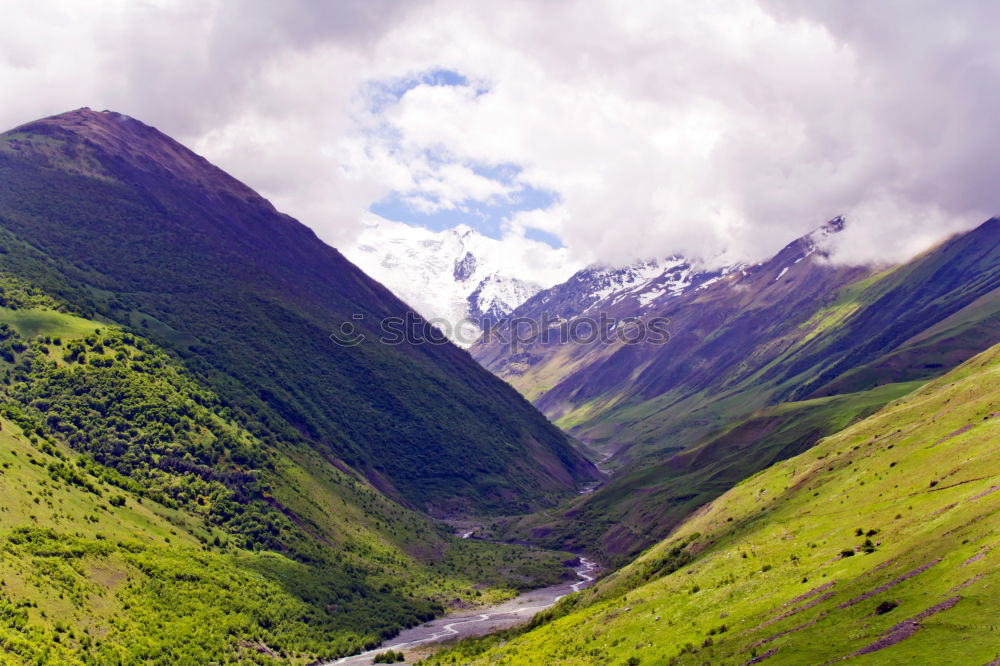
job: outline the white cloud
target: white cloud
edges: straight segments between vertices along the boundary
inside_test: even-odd
[[[1000,6],[991,2],[795,2],[776,0],[535,3],[513,0],[502,6],[446,0],[430,2],[300,2],[111,3],[83,8],[74,3],[42,0],[9,6],[0,25],[0,82],[6,93],[0,119],[7,126],[82,105],[117,108],[172,133],[253,186],[335,244],[349,243],[359,230],[364,209],[394,191],[427,210],[460,208],[467,200],[505,201],[523,186],[554,192],[559,201],[546,210],[516,213],[507,222],[508,233],[519,236],[528,225],[559,234],[578,261],[614,261],[680,252],[721,260],[762,257],[834,215],[845,213],[850,221],[836,254],[845,260],[897,260],[995,213],[1000,139],[993,112],[1000,100],[1000,56],[991,34]],[[469,86],[416,84],[396,99],[375,83],[401,82],[438,69],[461,72]],[[508,164],[521,168],[513,183],[486,178],[473,167]]]

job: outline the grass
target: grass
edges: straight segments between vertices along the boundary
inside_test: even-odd
[[[244,608],[267,600],[278,608],[287,602],[305,612],[307,605],[245,566],[247,556],[224,548],[206,549],[201,543],[213,530],[200,520],[159,506],[91,478],[95,492],[81,492],[78,486],[52,478],[47,469],[57,459],[39,451],[16,433],[18,427],[4,420],[0,434],[0,503],[3,519],[0,534],[0,606],[19,610],[0,614],[0,644],[25,664],[35,660],[70,664],[104,662],[121,657],[124,663],[197,663],[196,655],[220,655],[228,662],[270,663],[239,646],[234,621],[230,589],[238,585]],[[108,499],[119,494],[127,498],[122,506],[114,506]],[[292,633],[314,631],[301,623],[297,629],[285,624]],[[275,636],[268,641],[280,649],[281,641]]]
[[[819,664],[856,654],[856,663],[889,664],[941,663],[982,665],[1000,656],[1000,601],[994,592],[1000,577],[1000,409],[1000,345],[804,452],[749,478],[704,508],[635,562],[552,611],[547,622],[519,635],[463,643],[429,663],[554,664],[744,664],[755,658],[770,664]]]
[[[5,323],[12,327],[20,336],[27,338],[48,336],[67,340],[71,339],[84,338],[92,334],[102,326],[99,322],[55,311],[35,308],[14,310],[4,307],[0,307],[0,323]]]

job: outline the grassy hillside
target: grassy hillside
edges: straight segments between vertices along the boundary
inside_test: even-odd
[[[743,482],[689,519],[667,539],[593,589],[565,601],[531,632],[463,644],[430,663],[553,664],[825,664],[849,657],[858,664],[988,664],[1000,657],[1000,599],[995,592],[1000,572],[1000,345],[978,355],[955,370],[796,457],[783,461]]]
[[[567,574],[561,564],[567,554],[451,539],[425,516],[406,509],[376,490],[363,476],[331,464],[313,449],[295,442],[267,443],[242,424],[241,416],[160,347],[136,333],[67,312],[69,306],[8,273],[0,278],[0,537],[0,663],[133,664],[304,663],[373,646],[402,627],[428,619],[452,605],[496,601],[529,587],[554,583]]]

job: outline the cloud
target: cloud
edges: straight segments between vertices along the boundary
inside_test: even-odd
[[[537,228],[560,236],[576,260],[613,262],[681,252],[718,262],[762,257],[835,215],[846,214],[849,226],[834,252],[843,261],[898,260],[997,212],[999,131],[992,115],[1000,100],[1000,56],[991,36],[1000,8],[995,2],[798,2],[783,0],[591,2],[540,3],[513,0],[502,7],[452,0],[307,2],[110,2],[85,8],[52,0],[11,7],[0,25],[0,83],[7,94],[0,118],[7,126],[83,105],[114,108],[161,127],[250,184],[336,245],[350,243],[361,229],[364,210],[391,194],[425,212],[488,203],[501,212],[508,235]],[[553,193],[534,210],[505,209],[502,205],[527,190]],[[492,169],[509,166],[515,175],[504,179]]]

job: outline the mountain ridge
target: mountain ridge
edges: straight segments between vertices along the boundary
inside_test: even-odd
[[[95,111],[86,106],[76,110],[29,122],[10,130],[8,134],[28,134],[48,136],[72,137],[122,161],[132,168],[186,182],[210,193],[224,192],[238,198],[275,209],[268,201],[250,188],[159,130],[129,116],[111,110]],[[71,152],[66,157],[85,157]]]

